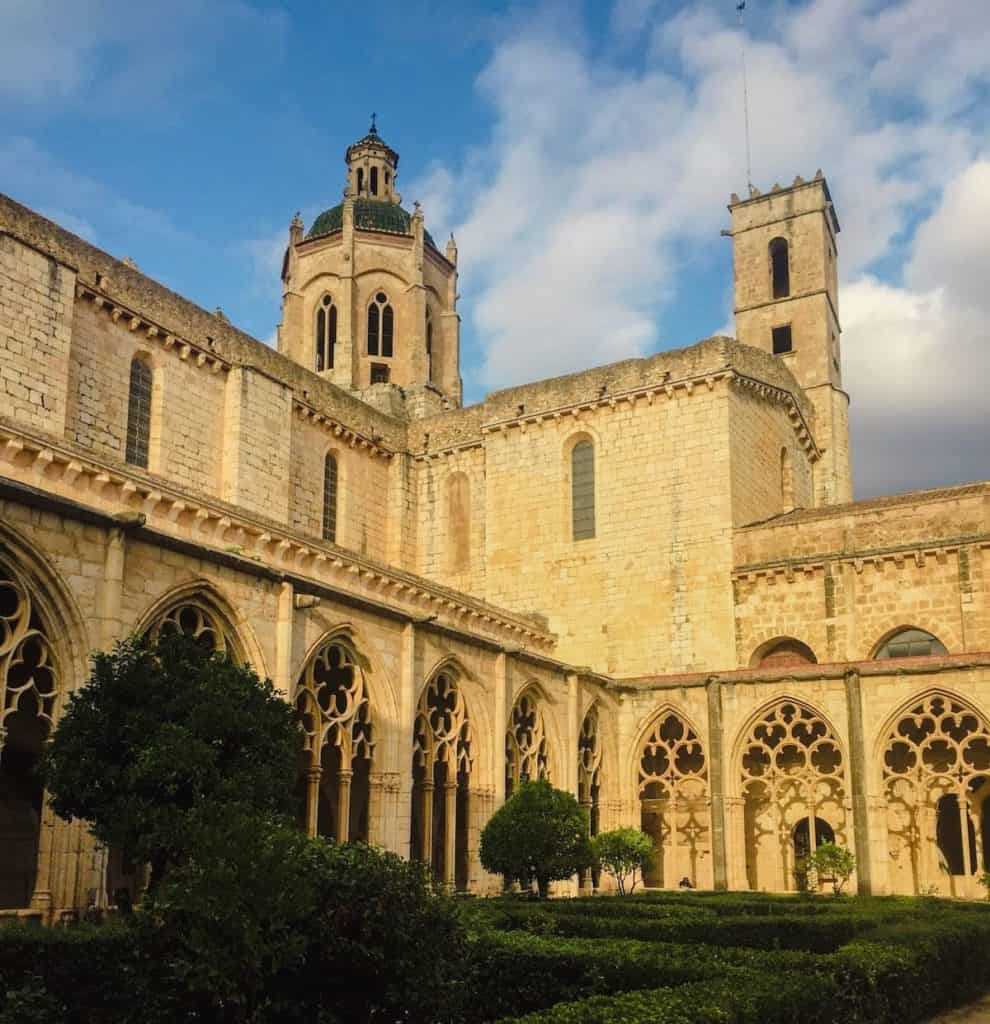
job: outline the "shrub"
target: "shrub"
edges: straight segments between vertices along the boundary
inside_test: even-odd
[[[152,959],[165,962],[181,984],[195,1018],[221,1022],[271,1022],[307,1018],[323,1022],[383,1019],[427,1023],[460,998],[457,977],[465,937],[448,900],[434,895],[424,867],[361,844],[336,845],[307,837],[294,828],[244,815],[229,815],[218,827],[199,831],[190,858],[173,869],[137,915],[143,948]]]
[[[600,868],[615,879],[617,890],[620,895],[626,895],[626,879],[630,879],[628,892],[632,894],[637,883],[637,875],[648,868],[654,857],[654,847],[652,839],[640,830],[632,828],[619,828],[596,835],[592,841],[593,854]]]
[[[848,849],[829,842],[820,844],[807,859],[807,869],[809,878],[814,878],[816,886],[823,879],[832,879],[834,894],[839,895],[855,869],[855,856]]]
[[[572,794],[554,788],[545,780],[522,783],[519,788],[493,816],[486,825],[481,835],[480,858],[485,869],[526,886],[536,881],[541,898],[546,898],[550,882],[568,878],[589,866],[592,860],[587,814]]]

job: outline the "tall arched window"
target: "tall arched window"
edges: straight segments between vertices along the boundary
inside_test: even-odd
[[[512,710],[505,739],[506,761],[506,796],[511,795],[521,781],[550,780],[550,751],[542,709],[533,690],[528,690],[518,698]]]
[[[152,390],[152,370],[141,358],[137,357],[131,361],[125,458],[127,462],[144,468],[148,467],[150,436]]]
[[[595,494],[594,447],[590,441],[581,441],[574,445],[571,454],[572,526],[573,540],[589,539],[595,537]]]
[[[322,532],[324,539],[335,543],[337,538],[337,503],[338,473],[337,460],[333,454],[327,454],[325,458],[324,469]]]
[[[787,240],[778,236],[770,242],[769,251],[771,270],[772,298],[776,299],[788,297],[790,293],[789,272],[789,249]]]
[[[432,357],[433,349],[433,326],[431,309],[427,305],[426,312],[425,334],[426,340],[427,370],[427,380],[432,383],[433,379],[433,361]]]
[[[378,168],[373,166],[370,170],[370,191],[371,195],[376,196],[378,195]]]
[[[364,190],[364,172],[363,168],[358,168],[357,173],[357,189],[359,196]]]
[[[367,350],[369,355],[388,357],[393,356],[394,314],[385,292],[378,292],[369,307],[368,314]]]
[[[321,301],[316,314],[315,345],[316,371],[320,372],[334,367],[334,351],[337,335],[337,309],[330,295],[325,295]]]

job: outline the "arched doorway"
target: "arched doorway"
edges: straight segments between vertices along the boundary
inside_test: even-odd
[[[48,630],[27,586],[9,567],[0,563],[0,909],[28,908],[35,889],[44,797],[37,771],[38,760],[51,729],[60,681],[59,668]]]
[[[824,718],[809,706],[787,699],[776,702],[757,717],[742,745],[739,765],[743,804],[747,879],[751,889],[794,890],[803,884],[802,868],[797,861],[795,835],[806,836],[809,850],[814,841],[808,822],[822,820],[845,846],[845,784],[843,755],[837,739]]]
[[[698,735],[676,712],[668,711],[659,715],[641,747],[638,774],[641,827],[654,841],[654,861],[644,874],[644,884],[649,887],[676,888],[685,876],[695,888],[701,883],[708,884],[707,869],[702,873],[703,862],[710,862],[710,838],[707,769],[705,753]]]
[[[830,824],[818,816],[814,820],[814,829],[811,828],[811,818],[805,817],[798,821],[792,832],[793,860],[795,867],[795,874],[799,890],[807,888],[808,880],[808,858],[824,843],[835,843],[835,834]]]
[[[309,660],[297,684],[296,704],[305,737],[302,782],[305,827],[310,835],[320,835],[338,842],[368,839],[370,818],[370,770],[374,747],[372,713],[364,671],[353,648],[341,640],[330,640],[323,644]]]
[[[433,678],[423,693],[415,721],[413,743],[413,780],[411,826],[411,850],[413,856],[430,865],[435,878],[452,889],[466,890],[469,879],[469,844],[470,776],[472,765],[470,724],[462,692],[452,671],[442,671]]]
[[[977,890],[976,875],[990,867],[984,836],[986,831],[985,800],[990,790],[990,726],[984,717],[961,699],[940,693],[932,693],[916,701],[899,715],[887,735],[883,755],[883,775],[888,807],[888,839],[893,889],[902,892],[922,892],[933,886],[952,895],[974,896]]]

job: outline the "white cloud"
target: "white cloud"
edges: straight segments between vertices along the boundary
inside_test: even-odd
[[[279,12],[258,10],[245,0],[214,0],[206,5],[194,0],[173,0],[169,4],[135,3],[130,0],[76,0],[69,8],[63,0],[2,0],[3,31],[0,35],[0,98],[43,107],[61,107],[84,101],[102,113],[168,102],[174,84],[181,81],[187,89],[192,74],[213,75],[219,53],[236,53],[239,59],[249,67],[281,51],[287,18]]]
[[[433,171],[446,207],[467,210],[457,230],[474,326],[483,342],[482,384],[493,387],[644,352],[657,344],[657,317],[674,292],[680,252],[708,244],[726,220],[722,203],[744,184],[738,30],[715,6],[695,5],[675,18],[655,24],[647,65],[637,72],[615,66],[594,51],[533,25],[502,42],[477,84],[496,114],[484,178]],[[858,0],[817,0],[787,20],[779,38],[750,39],[748,55],[755,177],[763,186],[823,167],[828,172],[843,223],[842,258],[847,272],[855,275],[889,253],[913,210],[937,188],[941,177],[972,159],[974,132],[962,122],[945,124],[918,111],[912,120],[878,113],[868,76],[878,68],[885,95],[892,85],[882,62],[909,44],[895,33],[912,33],[915,24],[907,15],[882,22],[892,34],[885,51],[877,43],[879,17]],[[641,30],[655,13],[650,2],[627,2],[614,7],[614,23],[623,31]],[[915,106],[925,87],[914,81],[909,92]],[[864,60],[868,64],[850,79],[851,69]]]
[[[858,494],[868,495],[990,477],[990,459],[986,452],[986,437],[990,428],[985,383],[990,376],[990,349],[987,326],[990,321],[990,294],[984,285],[990,260],[990,241],[980,226],[990,223],[990,160],[977,160],[947,184],[940,204],[915,234],[903,286],[893,286],[868,275],[844,287],[841,293],[845,379],[851,398],[854,468]]]

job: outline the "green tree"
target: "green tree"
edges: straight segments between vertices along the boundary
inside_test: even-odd
[[[850,850],[827,841],[819,845],[807,859],[807,873],[816,880],[831,879],[835,895],[839,895],[855,869],[855,857]]]
[[[154,962],[165,962],[181,981],[187,1018],[233,1024],[309,1020],[321,1023],[382,1020],[424,1024],[446,1019],[460,996],[459,973],[466,954],[463,931],[450,900],[434,893],[425,867],[363,844],[338,845],[311,838],[283,822],[228,809],[218,821],[197,827],[190,856],[170,870],[160,887],[144,901],[136,916],[143,952]]]
[[[270,681],[263,681],[249,668],[199,646],[185,636],[173,636],[153,646],[138,637],[119,642],[111,652],[95,654],[91,679],[70,699],[44,759],[42,770],[55,812],[64,819],[83,818],[101,842],[121,847],[130,860],[150,863],[152,890],[170,866],[186,857],[197,821],[229,805],[269,814],[291,813],[294,775],[301,741],[292,708],[277,695]]]
[[[637,883],[637,875],[646,870],[654,857],[654,847],[652,839],[638,828],[619,828],[601,833],[593,838],[592,847],[595,860],[604,871],[615,879],[617,890],[620,895],[633,892]],[[627,878],[631,880],[627,891],[626,885]]]
[[[547,898],[550,881],[568,878],[591,864],[592,856],[587,813],[570,793],[555,789],[546,780],[525,782],[489,820],[481,835],[480,858],[486,870],[503,875],[507,881],[518,881],[525,886],[536,880],[541,898]]]

